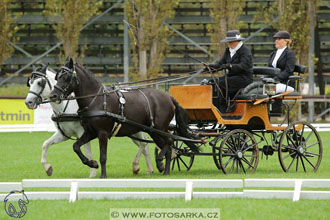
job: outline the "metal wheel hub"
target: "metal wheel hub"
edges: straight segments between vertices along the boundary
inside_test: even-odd
[[[299,145],[297,150],[300,155],[304,154],[305,151],[303,147],[300,146]]]
[[[238,151],[236,154],[236,155],[238,159],[242,159],[243,157],[243,152],[242,151]]]

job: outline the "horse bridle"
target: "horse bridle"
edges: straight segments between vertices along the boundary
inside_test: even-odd
[[[73,81],[74,80],[75,80],[77,85],[79,85],[79,81],[78,81],[75,69],[75,65],[74,64],[73,69],[71,69],[65,66],[61,67],[57,74],[56,75],[55,79],[57,80],[60,76],[69,73],[71,76],[70,80],[67,84],[65,88],[63,88],[57,85],[57,84],[53,87],[58,90],[62,93],[62,96],[67,93],[68,90]]]
[[[27,82],[27,86],[30,87],[30,86],[29,82],[33,83],[33,81],[39,78],[42,78],[41,83],[40,85],[41,89],[39,93],[32,91],[27,92],[30,93],[36,96],[37,96],[38,100],[39,100],[39,104],[42,103],[42,99],[41,95],[45,88],[47,83],[51,91],[52,89],[52,87],[50,82],[46,74],[39,71],[33,71],[31,75],[32,76],[28,78]]]

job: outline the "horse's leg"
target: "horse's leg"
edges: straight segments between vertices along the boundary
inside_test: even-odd
[[[52,166],[48,163],[47,159],[47,155],[48,149],[51,145],[59,143],[64,141],[68,139],[61,134],[61,132],[57,131],[51,136],[51,137],[44,141],[44,142],[42,145],[41,162],[41,163],[45,170],[48,176],[50,176],[53,174],[53,170]]]
[[[84,151],[86,155],[86,157],[90,160],[92,160],[92,156],[91,145],[89,141],[88,143],[84,144]],[[89,178],[92,178],[96,176],[96,169],[94,168],[90,168],[90,174]]]
[[[171,149],[169,144],[166,145],[169,147],[164,147],[167,149],[165,153],[165,160],[166,158],[165,168],[164,175],[168,175],[170,174],[170,170],[171,154]]]
[[[147,167],[147,172],[148,174],[153,173],[153,166],[151,160],[148,146],[146,142],[142,142],[132,139],[135,144],[138,145],[139,149],[134,160],[133,161],[132,165],[134,174],[138,174],[140,169],[139,168],[139,162],[141,154],[142,152],[144,156],[146,161]],[[146,135],[142,132],[139,132],[133,135],[134,136],[141,139],[147,139]]]
[[[91,145],[89,141],[88,143],[84,144],[84,151],[86,155],[86,157],[90,160],[94,159],[92,157]],[[77,124],[72,123],[72,125],[76,128],[75,131],[76,131],[75,136],[77,137],[81,137],[84,132],[84,128],[79,124],[81,123]],[[90,173],[89,178],[92,178],[96,176],[96,169],[94,168],[90,168]]]
[[[92,140],[93,138],[89,133],[85,132],[84,132],[82,136],[73,144],[73,148],[74,152],[78,155],[81,160],[83,164],[87,165],[92,168],[98,168],[98,165],[96,161],[94,160],[90,160],[84,156],[84,155],[81,151],[80,147],[85,144]]]
[[[101,177],[99,178],[107,178],[106,171],[107,152],[107,148],[108,140],[107,132],[105,131],[101,132],[100,131],[98,135],[100,150],[100,155],[101,173]]]
[[[157,168],[158,168],[159,172],[161,172],[164,170],[164,166],[162,162],[162,161],[165,155],[166,160],[165,169],[164,175],[168,175],[169,173],[170,161],[171,157],[170,146],[168,138],[165,138],[156,134],[154,134],[150,133],[150,135],[153,139],[156,144],[161,150],[159,154],[155,156]],[[168,152],[170,153],[167,153]]]

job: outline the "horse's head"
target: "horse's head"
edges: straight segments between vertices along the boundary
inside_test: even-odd
[[[48,97],[52,89],[52,85],[51,83],[52,79],[49,78],[49,74],[47,74],[48,69],[48,65],[43,67],[38,68],[32,72],[31,77],[28,78],[27,82],[27,86],[30,87],[28,94],[25,101],[26,106],[30,109],[36,109],[42,102],[46,97]]]
[[[74,92],[77,87],[79,83],[78,82],[77,76],[73,62],[72,58],[67,58],[63,67],[60,68],[57,73],[55,79],[57,80],[57,84],[55,85],[53,90],[50,95],[50,97],[51,101],[62,101],[60,100],[67,97],[73,92]]]

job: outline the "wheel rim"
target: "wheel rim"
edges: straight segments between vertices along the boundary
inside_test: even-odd
[[[225,174],[232,173],[254,173],[257,167],[259,158],[258,147],[256,141],[251,133],[245,130],[240,129],[236,129],[228,133],[220,144],[219,161],[222,169]]]
[[[316,172],[321,162],[322,156],[322,143],[320,137],[318,133],[314,127],[308,123],[302,123],[298,122],[291,125],[285,129],[281,138],[279,148],[278,154],[280,163],[282,168],[284,172],[294,171],[299,172],[299,171],[308,172]]]
[[[216,146],[219,145],[220,145],[220,141],[218,141],[222,139],[218,137],[214,140],[215,143],[212,148],[213,158],[214,162],[216,166],[219,170],[221,169],[220,158],[220,146]]]

